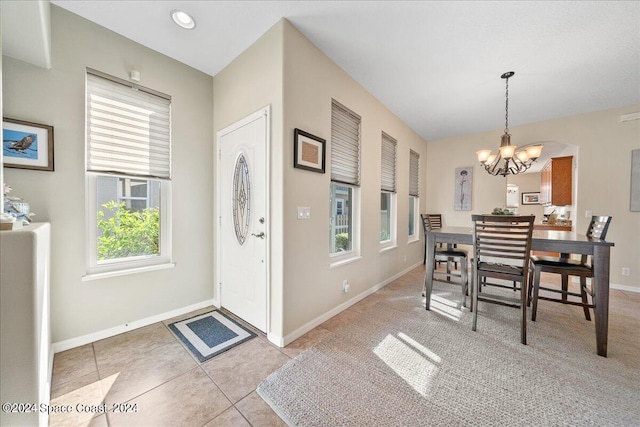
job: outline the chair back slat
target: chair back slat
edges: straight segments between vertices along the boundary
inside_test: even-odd
[[[612,217],[610,216],[592,216],[591,220],[586,233],[586,237],[597,238],[604,240],[606,236]]]
[[[511,260],[507,263],[512,264],[514,260],[523,262],[520,266],[526,268],[529,257],[534,216],[508,216],[482,215],[471,215],[474,223],[474,252],[479,262],[485,262],[498,263],[502,260]]]
[[[440,214],[427,214],[427,219],[431,230],[436,229],[441,229],[442,227],[442,215]]]

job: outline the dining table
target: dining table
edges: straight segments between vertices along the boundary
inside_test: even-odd
[[[531,251],[541,251],[558,252],[565,256],[572,254],[584,254],[593,256],[593,271],[595,283],[595,306],[594,311],[597,355],[607,357],[608,322],[610,277],[610,251],[614,243],[569,231],[545,230],[534,230],[532,236]],[[435,252],[437,243],[465,245],[473,245],[473,231],[472,227],[450,226],[443,226],[442,228],[426,231],[426,265],[424,286],[426,299],[425,308],[429,311],[433,282],[433,273],[435,265]]]

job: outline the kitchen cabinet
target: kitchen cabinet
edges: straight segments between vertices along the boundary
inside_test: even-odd
[[[545,205],[564,206],[572,204],[572,186],[573,156],[551,158],[548,163],[543,168],[541,172],[540,201],[540,205]]]

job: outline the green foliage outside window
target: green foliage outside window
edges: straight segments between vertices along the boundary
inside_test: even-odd
[[[349,237],[348,233],[340,233],[335,236],[335,243],[336,251],[348,251],[349,249]]]
[[[129,211],[124,202],[119,204],[113,200],[102,205],[104,209],[99,211],[97,219],[98,233],[98,257],[100,261],[143,255],[159,255],[159,208],[148,208],[141,211]]]

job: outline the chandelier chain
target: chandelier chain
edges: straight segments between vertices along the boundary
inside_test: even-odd
[[[507,76],[506,81],[506,91],[505,114],[505,133],[508,133],[509,129],[508,128],[508,104],[509,100],[508,95],[509,95],[508,88],[508,82],[509,78]]]

